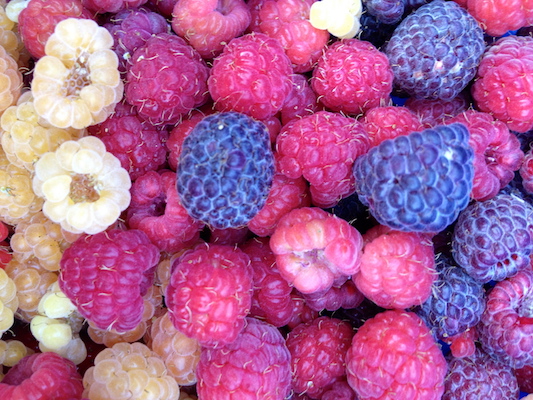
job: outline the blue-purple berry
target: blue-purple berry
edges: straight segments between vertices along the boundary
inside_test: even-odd
[[[363,0],[363,3],[366,7],[368,13],[375,16],[377,20],[385,24],[395,24],[401,20],[405,10],[405,0]]]

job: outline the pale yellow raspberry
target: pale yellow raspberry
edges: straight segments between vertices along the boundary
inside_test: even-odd
[[[58,23],[45,46],[46,55],[38,60],[35,67],[31,88],[34,98],[34,104],[36,112],[54,126],[61,128],[71,127],[79,129],[102,122],[109,116],[123,96],[123,85],[118,68],[118,57],[112,49],[113,43],[112,35],[105,28],[101,27],[93,20],[73,18],[68,18]]]
[[[3,333],[10,329],[14,322],[14,316],[19,304],[17,296],[17,289],[15,283],[4,270],[0,268],[0,339]]]
[[[62,228],[69,232],[95,234],[103,231],[117,221],[122,211],[128,207],[131,198],[130,194],[131,180],[127,171],[121,167],[120,161],[112,154],[106,151],[104,143],[99,139],[93,136],[88,136],[75,141],[69,141],[62,143],[55,152],[49,152],[44,154],[35,165],[35,173],[33,181],[33,188],[36,194],[44,198],[43,213],[53,221],[60,224]]]
[[[23,81],[21,72],[19,71],[19,67],[15,59],[7,52],[5,48],[0,45],[0,114],[9,107],[15,104],[20,96],[22,91],[22,85]],[[0,42],[1,44],[1,37]]]
[[[25,346],[24,343],[18,340],[0,340],[0,364],[7,367],[12,367],[18,363],[21,359],[27,355],[33,354],[35,352],[33,350]]]
[[[310,24],[317,29],[328,30],[329,33],[339,38],[354,38],[361,29],[360,18],[363,10],[361,0],[322,0],[312,4],[310,11]]]

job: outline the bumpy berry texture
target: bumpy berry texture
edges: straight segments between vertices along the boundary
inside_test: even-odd
[[[295,72],[301,73],[310,71],[326,47],[329,39],[329,32],[313,27],[309,20],[311,7],[315,0],[267,0],[262,2],[259,12],[259,31],[279,40],[282,44],[286,53],[293,65]]]
[[[167,33],[160,33],[151,37],[133,53],[127,74],[124,94],[127,101],[138,108],[139,115],[154,124],[174,124],[179,121],[182,116],[193,109],[206,103],[208,99],[207,86],[207,81],[209,74],[209,68],[198,53],[181,37]]]
[[[365,297],[358,289],[352,279],[346,280],[346,282],[339,286],[332,286],[328,291],[306,294],[302,294],[303,297],[308,307],[315,311],[320,312],[324,310],[332,311],[336,311],[342,308],[345,309],[352,309],[356,308],[364,301]]]
[[[291,78],[293,84],[291,93],[287,97],[283,106],[280,112],[281,113],[280,118],[283,126],[291,120],[313,114],[318,110],[318,102],[316,93],[312,89],[306,76],[302,74],[294,73]]]
[[[352,171],[354,161],[368,150],[369,144],[367,133],[361,123],[354,119],[340,114],[326,111],[320,111],[314,114],[300,118],[284,126],[277,138],[276,144],[278,160],[278,171],[291,179],[296,179],[302,176],[310,183],[310,193],[313,204],[324,208],[334,206],[341,198],[346,197],[355,191],[355,183]]]
[[[5,399],[18,399],[22,400],[31,399],[62,399],[81,398],[83,390],[82,382],[82,378],[74,363],[52,352],[46,352],[44,353],[37,353],[26,356],[8,371],[0,384],[0,395]]]
[[[394,73],[394,86],[414,97],[449,100],[458,95],[474,77],[483,52],[485,47],[482,30],[474,18],[454,2],[449,1],[436,0],[419,8],[405,18],[395,30],[386,47],[385,52],[389,59]]]
[[[494,358],[513,368],[519,368],[533,363],[533,345],[530,334],[533,324],[532,302],[533,298],[533,273],[530,269],[519,272],[513,276],[497,283],[487,296],[486,301],[486,308],[477,327],[483,349]]]
[[[276,114],[283,106],[292,89],[292,81],[290,77],[293,72],[291,63],[279,41],[262,33],[251,33],[231,40],[224,48],[223,52],[214,60],[208,81],[208,89],[218,111],[235,111],[247,114],[256,119],[266,119]]]
[[[253,274],[250,263],[250,259],[247,254],[231,246],[212,244],[200,244],[191,250],[186,252],[174,261],[169,285],[166,291],[165,300],[174,326],[189,337],[196,339],[202,346],[213,347],[219,347],[235,341],[245,324],[245,318],[250,310],[253,290]]]
[[[244,114],[233,112],[225,112],[208,116],[198,123],[184,141],[177,167],[177,188],[182,204],[192,217],[214,228],[238,228],[246,225],[264,206],[271,187],[274,173],[274,158],[270,145],[269,134],[264,124]]]
[[[441,126],[387,140],[372,148],[365,154],[356,159],[354,169],[357,193],[361,202],[368,206],[371,213],[380,223],[397,230],[427,232],[439,232],[451,224],[468,204],[473,183],[473,150],[469,143],[469,132],[464,125],[458,123],[447,126]]]
[[[533,149],[529,149],[525,155],[523,162],[519,170],[520,177],[522,178],[522,182],[524,190],[528,193],[533,194]]]
[[[325,291],[335,285],[340,285],[359,270],[361,258],[362,240],[361,234],[347,222],[319,208],[311,207],[304,207],[291,211],[281,218],[270,241],[270,247],[275,254],[278,268],[282,276],[299,291],[303,293],[311,293]]]
[[[119,332],[131,330],[141,322],[143,311],[143,295],[153,279],[153,273],[160,256],[157,248],[142,231],[136,230],[123,231],[118,229],[113,229],[98,234],[82,236],[63,253],[59,283],[61,290],[76,306],[81,315],[90,320],[100,329],[113,329]]]
[[[466,97],[462,91],[459,95],[450,100],[442,100],[438,99],[434,100],[428,99],[422,99],[410,97],[405,101],[405,106],[415,113],[419,118],[425,128],[430,128],[443,123],[447,120],[467,110],[470,106],[470,102]]]
[[[387,105],[392,90],[393,78],[393,73],[387,56],[380,51],[370,43],[355,39],[345,39],[334,43],[327,48],[313,71],[311,86],[318,96],[321,104],[333,111],[340,111],[347,114],[357,115],[379,105]]]
[[[460,214],[454,229],[452,241],[453,256],[458,265],[462,267],[474,278],[485,283],[492,280],[500,281],[528,267],[530,263],[530,255],[533,250],[533,235],[532,219],[533,207],[528,203],[517,196],[501,193],[491,199],[481,202],[472,203]]]
[[[293,373],[292,388],[297,393],[304,393],[312,399],[320,399],[323,393],[335,383],[343,379],[346,375],[345,355],[350,346],[353,335],[353,330],[350,324],[339,319],[323,316],[308,323],[300,324],[290,331],[287,337],[286,343],[291,355],[291,365]]]
[[[433,284],[437,276],[435,266],[433,247],[431,241],[424,238],[421,234],[408,232],[392,231],[380,235],[364,245],[359,272],[355,274],[354,280],[358,289],[369,299],[384,308],[393,308],[402,309],[422,304],[431,294]]]
[[[370,109],[363,117],[361,121],[370,141],[370,146],[376,146],[384,140],[394,138],[403,135],[407,135],[412,132],[424,130],[422,123],[416,114],[406,107],[392,106],[384,106]]]
[[[384,44],[389,40],[398,24],[389,25],[391,24],[385,24],[380,21],[374,16],[367,12],[363,12],[360,18],[361,29],[357,36],[358,39],[370,42],[379,49],[382,49]]]
[[[460,400],[483,399],[491,400],[504,399],[519,399],[519,390],[516,377],[515,377],[512,369],[507,365],[499,361],[495,360],[482,350],[478,348],[474,355],[466,358],[450,358],[448,365],[448,372],[445,383],[445,392],[442,398],[444,400]]]
[[[361,14],[363,13],[363,6],[361,0],[340,1],[336,0],[323,0],[315,1],[311,6],[309,19],[313,27],[320,29],[326,30],[332,35],[340,39],[346,39],[353,38],[359,31],[361,26],[360,21]]]
[[[396,310],[388,310],[380,313],[366,321],[355,334],[346,356],[347,374],[348,382],[361,399],[428,399],[436,400],[440,399],[444,392],[444,381],[447,370],[447,364],[443,355],[423,321],[415,313]]]
[[[88,9],[93,12],[101,14],[108,12],[109,13],[116,13],[128,8],[135,8],[145,4],[148,0],[82,0],[82,4]]]
[[[436,267],[438,274],[432,288],[432,294],[421,306],[417,311],[438,339],[443,340],[461,333],[477,325],[485,308],[485,294],[482,284],[467,274],[465,270],[455,265],[442,254],[437,257]]]
[[[199,397],[208,399],[223,398],[230,400],[238,400],[246,398],[277,400],[283,400],[289,395],[291,382],[290,354],[286,345],[285,340],[279,331],[271,325],[253,318],[247,318],[244,328],[233,343],[215,349],[203,348],[200,357],[197,369],[198,382],[197,389]]]
[[[21,95],[21,91],[23,84],[23,77],[14,58],[9,54],[8,54],[4,48],[0,46],[0,114],[4,112],[9,107],[15,104]]]
[[[5,331],[11,328],[15,321],[15,313],[18,309],[19,301],[17,295],[17,288],[15,283],[7,273],[2,269],[0,269],[0,339]]]
[[[244,0],[228,0],[222,2],[218,0],[206,0],[199,2],[195,0],[181,0],[176,2],[172,12],[172,29],[179,35],[187,40],[189,44],[197,50],[201,56],[207,59],[213,58],[221,53],[226,44],[243,33],[251,22],[251,13]]]
[[[369,14],[374,15],[381,23],[393,25],[401,20],[405,10],[405,0],[365,0],[364,3]]]
[[[520,142],[514,133],[510,132],[506,125],[500,121],[495,121],[490,114],[472,110],[468,110],[444,122],[448,124],[457,122],[465,124],[470,133],[469,143],[474,150],[474,178],[471,198],[482,201],[493,197],[514,178],[515,173],[521,166],[525,155],[520,148]]]
[[[531,62],[533,58],[533,37],[508,36],[500,39],[486,49],[481,60],[472,89],[472,95],[478,108],[483,111],[493,115],[495,119],[503,121],[511,130],[523,133],[533,128],[533,91],[526,78],[533,70]]]

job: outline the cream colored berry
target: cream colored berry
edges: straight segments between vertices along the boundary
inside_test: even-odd
[[[45,153],[35,165],[35,173],[33,181],[33,187],[36,194],[44,198],[43,213],[53,221],[60,224],[62,228],[69,232],[95,234],[103,231],[117,221],[121,212],[127,208],[130,202],[130,194],[131,180],[127,171],[121,167],[120,161],[113,155],[105,150],[105,146],[101,140],[92,136],[88,136],[75,141],[66,141],[54,152]]]
[[[362,4],[361,0],[322,0],[312,4],[310,11],[310,22],[312,26],[318,29],[326,30],[333,35],[339,38],[354,38],[360,30],[360,17],[362,13]]]

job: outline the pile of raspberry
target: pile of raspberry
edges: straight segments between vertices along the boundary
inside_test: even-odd
[[[533,396],[533,122],[533,13],[524,0],[0,0],[0,398],[31,399],[313,400],[514,399]]]

